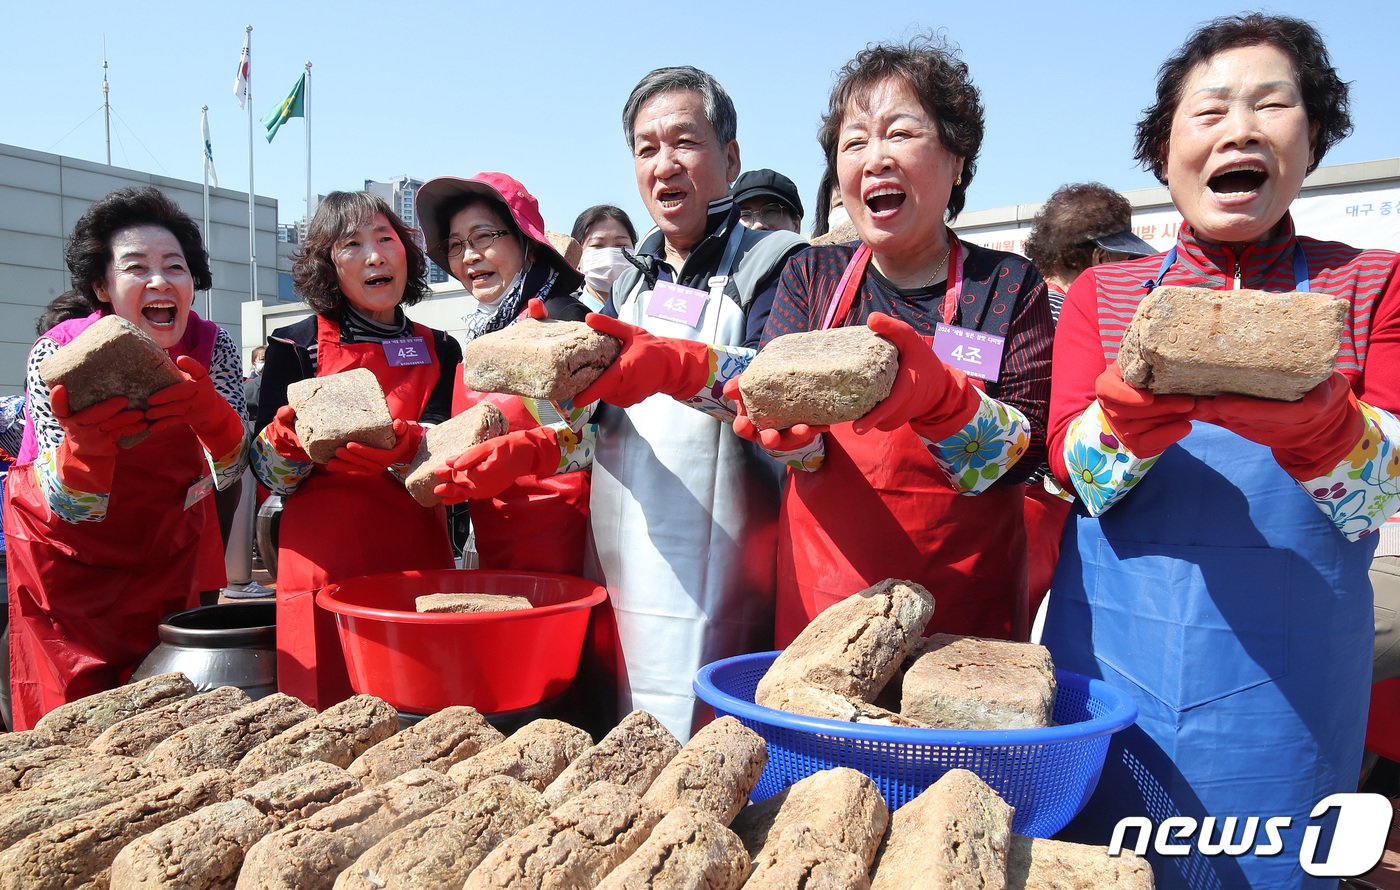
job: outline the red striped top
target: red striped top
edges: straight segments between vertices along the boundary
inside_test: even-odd
[[[1353,390],[1370,405],[1400,412],[1400,256],[1391,251],[1358,249],[1341,243],[1320,241],[1294,234],[1291,217],[1285,216],[1275,235],[1240,249],[1199,240],[1189,225],[1182,226],[1177,258],[1160,283],[1165,285],[1286,292],[1294,291],[1293,248],[1300,244],[1307,262],[1311,291],[1346,298],[1353,305],[1336,365],[1352,382]],[[1119,343],[1140,301],[1150,292],[1143,284],[1156,275],[1162,260],[1162,255],[1092,267],[1077,278],[1066,297],[1055,338],[1048,440],[1051,468],[1063,480],[1064,476],[1063,447],[1067,427],[1094,399],[1094,380],[1117,355]]]

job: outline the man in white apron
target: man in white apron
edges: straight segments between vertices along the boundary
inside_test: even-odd
[[[619,714],[641,707],[653,713],[682,741],[690,736],[697,718],[691,680],[700,665],[725,656],[771,648],[779,465],[733,433],[729,424],[703,413],[718,393],[703,392],[706,380],[687,379],[623,409],[609,405],[599,414],[599,442],[594,461],[588,572],[607,586],[617,626],[614,660],[619,676]],[[757,347],[783,264],[806,243],[792,232],[751,231],[742,226],[728,187],[741,171],[732,100],[711,76],[692,67],[652,70],[633,90],[622,115],[641,196],[657,226],[637,248],[634,265],[617,280],[603,312],[662,336],[695,342],[698,355],[713,345],[711,361],[724,361],[723,347]]]

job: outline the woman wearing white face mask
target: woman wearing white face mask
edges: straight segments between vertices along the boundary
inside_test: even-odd
[[[590,422],[592,405],[581,407],[468,389],[459,376],[452,401],[453,415],[486,400],[496,405],[508,417],[511,438],[521,446],[505,449],[489,467],[470,464],[470,469],[436,490],[448,505],[468,501],[481,567],[581,574],[589,492],[588,473],[580,472],[591,465],[596,429]],[[463,342],[506,327],[525,317],[531,300],[541,300],[549,319],[581,321],[589,311],[573,296],[583,279],[549,243],[536,199],[516,180],[504,173],[481,173],[469,179],[441,176],[426,183],[417,194],[418,210],[429,257],[452,273],[478,302],[478,310],[468,317]],[[475,451],[468,451],[452,464],[474,459]]]
[[[588,208],[577,217],[571,235],[584,248],[578,269],[585,277],[585,284],[574,296],[591,311],[600,311],[610,295],[612,283],[630,265],[623,253],[623,249],[632,250],[636,241],[635,229],[627,215],[622,209],[613,205],[600,204]]]

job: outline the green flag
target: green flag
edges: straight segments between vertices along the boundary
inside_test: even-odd
[[[277,133],[281,125],[293,117],[304,117],[305,74],[303,73],[288,96],[262,118],[262,123],[266,129],[267,140],[271,142]]]

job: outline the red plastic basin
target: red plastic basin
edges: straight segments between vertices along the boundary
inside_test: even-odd
[[[399,572],[355,578],[328,586],[317,594],[316,604],[334,614],[353,690],[378,696],[405,713],[429,714],[452,705],[471,705],[487,715],[531,706],[564,692],[575,678],[591,609],[606,598],[606,589],[585,579],[555,574],[455,569],[423,572]],[[534,609],[492,613],[417,613],[414,597],[434,593],[479,593],[524,596],[532,602]]]

